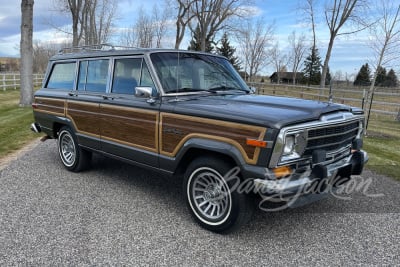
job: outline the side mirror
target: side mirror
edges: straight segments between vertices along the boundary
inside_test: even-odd
[[[255,94],[257,90],[255,87],[250,86],[249,88],[250,90],[250,94]]]
[[[145,98],[149,98],[153,95],[152,94],[153,91],[151,87],[135,87],[135,95],[136,97]]]
[[[147,102],[151,104],[155,103],[154,97],[157,97],[158,95],[156,90],[151,87],[135,87],[135,97],[142,98],[148,98]]]

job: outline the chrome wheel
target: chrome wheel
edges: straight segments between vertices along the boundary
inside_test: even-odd
[[[59,135],[59,150],[60,156],[65,166],[70,167],[75,164],[76,158],[76,150],[75,143],[73,139],[73,138],[68,131],[62,131]]]
[[[232,204],[231,195],[229,188],[222,175],[212,168],[203,167],[194,171],[190,177],[187,189],[188,198],[193,210],[198,218],[204,222],[211,225],[218,225],[223,223],[227,218],[229,216]]]

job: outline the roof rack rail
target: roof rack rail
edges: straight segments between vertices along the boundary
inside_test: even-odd
[[[138,47],[122,46],[116,46],[111,44],[105,43],[100,44],[86,45],[82,46],[68,47],[61,48],[58,52],[58,54],[62,54],[79,52],[98,51],[110,51],[126,49],[139,49]]]

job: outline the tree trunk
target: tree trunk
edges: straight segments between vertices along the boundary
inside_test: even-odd
[[[331,33],[331,37],[329,43],[327,52],[325,58],[323,66],[321,78],[320,83],[320,88],[325,88],[325,84],[328,68],[331,54],[334,42],[335,34],[333,33]]]
[[[201,39],[201,51],[205,52],[206,50],[206,42],[204,36],[202,36]]]
[[[20,53],[21,57],[20,76],[20,106],[27,106],[31,105],[33,97],[33,46],[32,42],[33,28],[33,10],[34,0],[21,0],[21,30]]]
[[[181,41],[184,38],[181,38],[181,25],[179,21],[177,19],[176,26],[176,32],[175,49],[179,49]]]

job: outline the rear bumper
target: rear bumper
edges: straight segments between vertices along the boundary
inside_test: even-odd
[[[314,166],[308,171],[304,173],[299,177],[291,177],[273,180],[259,179],[255,179],[254,182],[255,190],[263,197],[285,199],[292,199],[293,196],[296,196],[296,203],[292,202],[290,206],[300,206],[320,199],[328,195],[327,192],[330,192],[339,186],[349,181],[351,175],[356,175],[361,174],[365,163],[368,161],[368,154],[364,151],[360,150],[338,161],[327,165],[319,164]]]
[[[42,132],[41,131],[41,128],[39,124],[35,122],[36,123],[32,123],[30,128],[33,132],[38,133]]]

